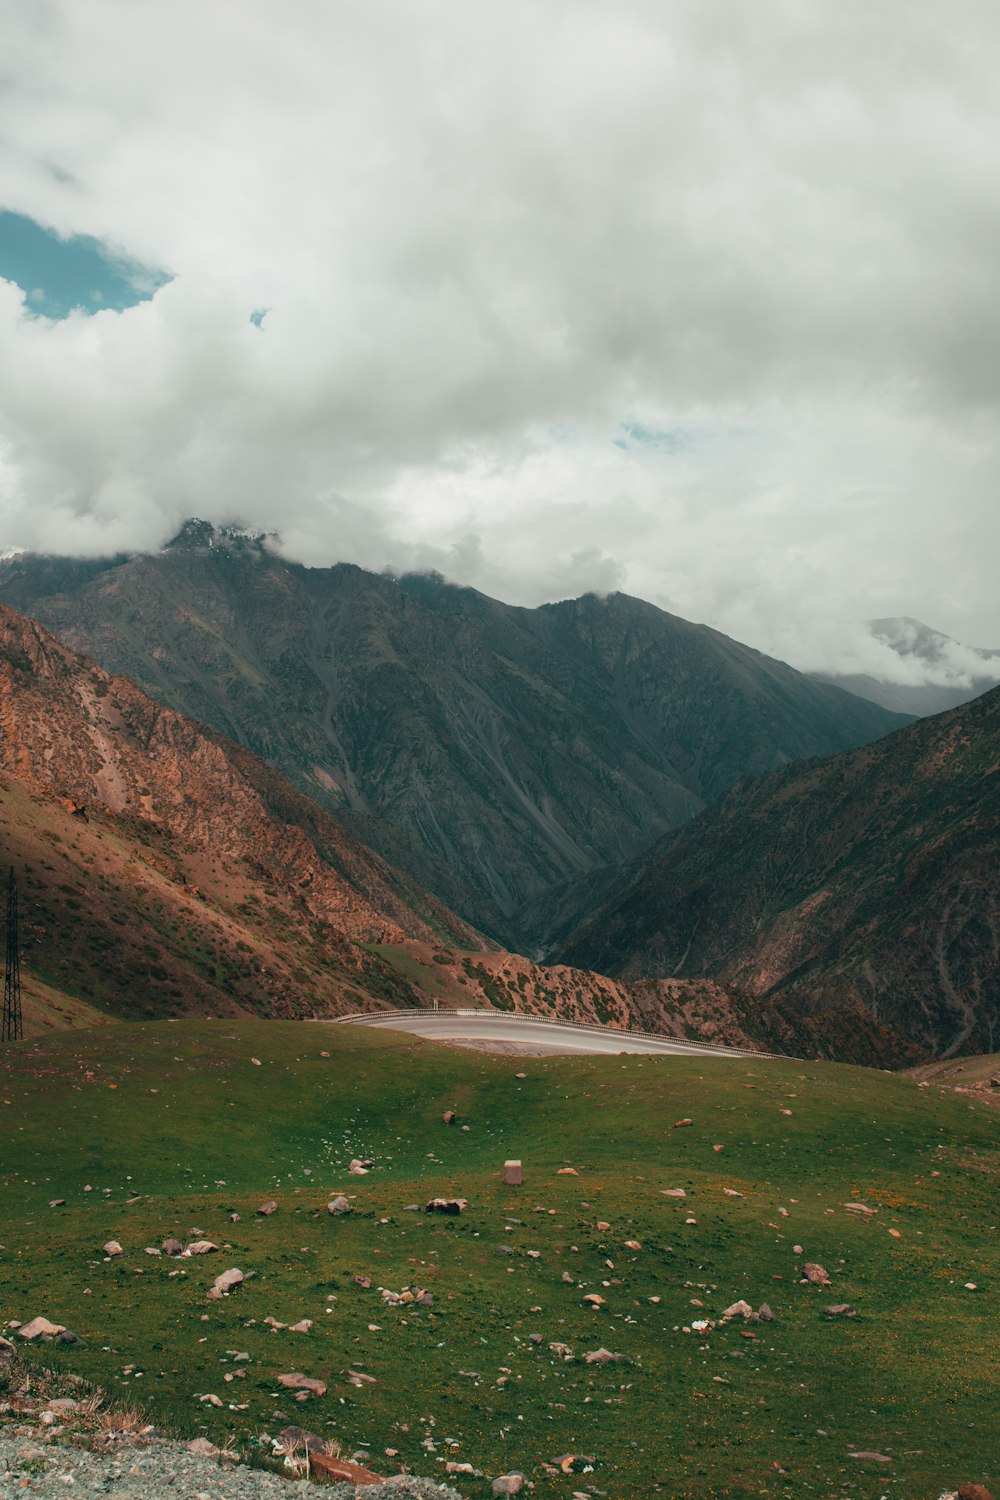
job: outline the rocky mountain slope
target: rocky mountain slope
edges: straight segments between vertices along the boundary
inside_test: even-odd
[[[868,628],[873,638],[889,648],[916,671],[913,682],[892,681],[866,674],[837,675],[820,673],[812,674],[817,680],[840,686],[857,695],[893,711],[922,716],[935,714],[969,701],[1000,684],[1000,651],[967,646],[911,617],[892,617],[868,621]]]
[[[695,814],[741,775],[868,742],[900,724],[899,717],[832,687],[822,685],[705,627],[693,625],[628,596],[587,597],[534,609],[514,608],[429,576],[394,579],[347,566],[311,570],[280,560],[261,539],[192,521],[161,555],[95,561],[19,557],[0,564],[0,595],[115,672],[129,675],[157,700],[220,731],[261,756],[337,816],[348,830],[476,925],[510,946],[537,951],[546,891],[569,879],[633,855]]]
[[[775,1047],[782,1033],[722,986],[696,980],[628,985],[565,967],[553,970],[487,946],[481,936],[344,832],[338,823],[247,751],[150,700],[128,680],[112,677],[17,613],[0,605],[0,868],[16,867],[20,893],[26,1032],[99,1024],[110,1017],[253,1014],[271,1017],[335,1014],[393,1003],[487,1006],[713,1039],[734,1045]],[[883,1040],[873,1028],[844,1051],[857,1061],[882,1056]]]
[[[738,784],[693,823],[662,841],[623,876],[615,892],[558,948],[554,958],[628,978],[661,975],[714,977],[776,1007],[794,1024],[805,1015],[830,1028],[839,1012],[865,1013],[907,1044],[917,1043],[936,1056],[995,1051],[1000,1040],[1000,696],[999,689],[936,718],[922,720],[864,749]]]

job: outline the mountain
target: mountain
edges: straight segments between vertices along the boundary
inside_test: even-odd
[[[594,967],[626,979],[657,975],[710,977],[778,1008],[794,1027],[807,1015],[835,1029],[840,1015],[866,1014],[896,1036],[900,1046],[917,1044],[936,1056],[995,1051],[1000,1041],[1000,688],[964,706],[912,725],[864,749],[739,783],[692,824],[661,841],[622,876],[615,890],[551,955],[555,961]]]
[[[911,617],[893,617],[867,621],[871,636],[916,668],[919,680],[911,682],[892,681],[865,674],[811,674],[816,680],[839,686],[861,697],[894,711],[919,716],[935,714],[960,705],[1000,684],[1000,651],[966,646]]]
[[[775,1047],[780,1030],[718,985],[701,981],[655,981],[632,986],[565,967],[550,970],[495,948],[374,853],[356,843],[331,817],[245,749],[153,702],[129,681],[108,674],[14,611],[0,605],[0,868],[15,867],[20,888],[25,1023],[29,1035],[54,1027],[97,1025],[111,1018],[148,1019],[178,1015],[300,1017],[395,1005],[489,1006],[757,1047]],[[872,1028],[854,1038],[844,1054],[862,1062],[881,1055],[882,1037]]]
[[[537,952],[546,893],[573,878],[634,856],[664,832],[685,822],[742,775],[868,742],[902,723],[898,716],[805,676],[707,628],[685,622],[627,595],[591,596],[533,609],[512,607],[427,575],[393,578],[346,565],[313,570],[281,560],[263,536],[192,521],[159,555],[84,561],[20,556],[0,563],[0,596],[169,707],[209,725],[258,754],[338,817],[346,830],[410,875],[468,921],[509,946]]]

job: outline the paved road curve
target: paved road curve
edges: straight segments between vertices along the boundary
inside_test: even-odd
[[[596,1026],[581,1026],[510,1014],[473,1011],[415,1011],[381,1012],[342,1018],[342,1022],[396,1029],[433,1040],[488,1045],[494,1043],[524,1047],[555,1054],[611,1054],[628,1053],[744,1057],[754,1054],[716,1046],[642,1034],[632,1034]]]

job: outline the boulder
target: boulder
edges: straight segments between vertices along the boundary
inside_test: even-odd
[[[516,1495],[520,1492],[526,1482],[524,1474],[516,1471],[511,1471],[493,1480],[491,1486],[492,1493],[499,1496]]]
[[[334,1216],[340,1216],[351,1212],[349,1200],[343,1195],[336,1195],[327,1205],[327,1209],[328,1213]]]
[[[182,1253],[186,1256],[190,1256],[214,1253],[218,1251],[218,1246],[212,1242],[206,1239],[199,1239],[191,1242]]]
[[[352,1461],[334,1457],[326,1453],[309,1450],[309,1462],[312,1473],[327,1479],[345,1481],[356,1486],[382,1483],[382,1476]]]
[[[303,1449],[309,1452],[325,1452],[327,1444],[324,1438],[308,1430],[295,1425],[288,1425],[279,1432],[278,1437],[286,1452],[293,1452]]]
[[[776,1316],[769,1304],[765,1302],[760,1305],[757,1314],[758,1321],[769,1322],[776,1322]]]
[[[604,1364],[621,1361],[626,1357],[622,1354],[610,1351],[602,1346],[596,1350],[587,1352],[583,1356],[584,1362],[590,1365],[597,1364]]]
[[[180,1241],[174,1238],[167,1238],[162,1241],[162,1250],[165,1255],[170,1256],[178,1256],[182,1254],[184,1248]]]
[[[662,1195],[674,1198],[682,1199],[686,1198],[686,1191],[682,1188],[660,1189]]]
[[[19,1338],[26,1341],[32,1341],[37,1338],[49,1339],[54,1338],[66,1331],[65,1326],[52,1323],[43,1316],[39,1316],[17,1328],[16,1332]]]
[[[450,1214],[458,1214],[464,1211],[468,1205],[468,1200],[463,1198],[447,1199],[438,1197],[431,1200],[425,1205],[425,1212],[429,1213],[436,1212]]]
[[[299,1371],[278,1375],[278,1381],[283,1387],[296,1391],[301,1391],[321,1397],[326,1394],[328,1387],[324,1381],[306,1376]]]
[[[186,1444],[187,1451],[208,1458],[215,1458],[219,1457],[221,1450],[206,1438],[199,1437],[191,1440]]]
[[[831,1280],[825,1268],[816,1263],[805,1263],[803,1267],[803,1280],[815,1285],[826,1286],[831,1285]]]
[[[721,1315],[723,1319],[741,1318],[748,1319],[755,1317],[753,1309],[745,1300],[740,1299],[736,1302],[725,1309]]]
[[[992,1494],[983,1485],[976,1483],[967,1483],[959,1486],[957,1492],[957,1500],[993,1500]]]
[[[289,1331],[303,1333],[307,1333],[313,1328],[313,1320],[307,1318],[303,1318],[293,1325],[289,1325]]]
[[[828,1317],[832,1318],[841,1317],[856,1317],[856,1311],[851,1305],[844,1303],[827,1306],[823,1310],[823,1314]]]
[[[260,1204],[256,1210],[256,1214],[261,1217],[267,1217],[272,1215],[277,1212],[279,1206],[276,1200],[271,1199]]]
[[[119,1242],[115,1240],[110,1240],[102,1246],[104,1255],[111,1257],[116,1257],[123,1255],[123,1248]]]
[[[454,1125],[457,1121],[457,1113],[453,1110],[446,1110],[443,1114],[442,1118],[444,1125]]]
[[[239,1268],[232,1268],[218,1275],[213,1284],[213,1289],[219,1296],[224,1295],[244,1281],[244,1274]]]

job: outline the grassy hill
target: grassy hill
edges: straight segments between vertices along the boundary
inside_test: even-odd
[[[167,1430],[234,1440],[245,1451],[290,1421],[369,1449],[374,1467],[443,1473],[447,1460],[471,1463],[489,1477],[519,1467],[534,1481],[539,1500],[591,1488],[612,1497],[824,1494],[935,1496],[962,1481],[1000,1476],[1000,1368],[995,1339],[1000,1258],[996,1231],[1000,1113],[991,1105],[918,1080],[822,1063],[627,1058],[577,1059],[495,1058],[327,1024],[223,1019],[115,1025],[28,1042],[0,1053],[0,1117],[5,1127],[0,1319],[46,1316],[77,1331],[86,1347],[31,1349],[30,1357],[95,1379],[114,1399],[141,1401]],[[199,1230],[221,1247],[219,1254],[176,1261],[143,1253],[170,1234],[185,1242]],[[293,1370],[328,1381],[329,1393],[299,1405],[275,1380]],[[736,1299],[772,1305],[777,1322],[718,1322]],[[466,1196],[469,1209],[453,1218],[406,1211],[437,1194]],[[386,1306],[378,1288],[431,1290],[434,1307]],[[214,1277],[235,1266],[249,1279],[221,1302],[205,1300]],[[544,1467],[568,1452],[593,1456],[593,1472],[554,1476]],[[524,1160],[524,1187],[503,1188],[501,1166],[509,1155]],[[830,1288],[801,1282],[805,1261],[826,1267]],[[314,1320],[311,1332],[271,1331],[264,1320]],[[337,1219],[325,1210],[331,1192],[348,1194],[353,1211]],[[462,1492],[487,1500],[489,1480],[456,1477]],[[603,1346],[625,1359],[591,1366],[581,1356]],[[347,1173],[352,1156],[375,1162],[367,1177]],[[848,1302],[855,1318],[825,1318],[823,1308]],[[279,1211],[261,1220],[255,1207],[273,1196]],[[106,1260],[100,1247],[113,1237],[125,1254]]]

